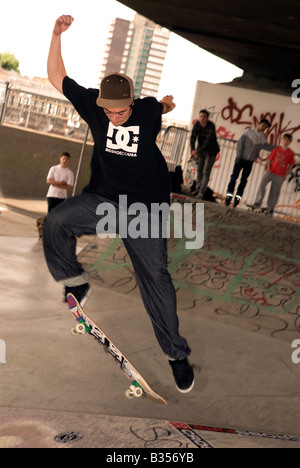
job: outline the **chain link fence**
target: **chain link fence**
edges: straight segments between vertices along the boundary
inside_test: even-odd
[[[90,164],[93,148],[93,140],[86,124],[79,116],[69,101],[59,95],[46,96],[23,89],[14,89],[2,85],[0,104],[0,203],[33,216],[41,216],[47,212],[46,195],[47,191],[46,178],[51,166],[58,164],[61,152],[68,151],[71,155],[70,167],[76,176],[76,184],[70,196],[79,194],[90,179]],[[162,129],[157,138],[157,143],[167,163],[170,172],[174,172],[177,165],[182,167],[186,185],[197,178],[197,166],[190,161],[190,131],[185,128],[169,126]],[[235,161],[237,141],[219,137],[220,152],[212,172],[209,185],[219,202],[223,202],[226,196],[228,185]],[[283,186],[278,204],[275,211],[277,215],[295,222],[300,222],[300,155],[296,155],[296,164]],[[254,167],[240,207],[253,203],[265,169],[265,163],[270,153],[262,152]]]

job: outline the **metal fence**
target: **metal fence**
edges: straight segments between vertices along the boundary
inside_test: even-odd
[[[217,159],[212,171],[209,186],[213,191],[215,196],[223,203],[227,194],[227,189],[235,163],[236,155],[237,140],[218,138],[220,149]],[[294,222],[300,222],[300,155],[296,155],[295,160],[296,163],[287,179],[283,185],[278,203],[275,209],[275,215]],[[259,186],[265,171],[266,162],[270,153],[266,151],[261,151],[260,156],[254,166],[250,177],[240,206],[243,207],[254,204]],[[189,160],[190,156],[190,151],[187,147],[185,158],[185,184],[190,184],[192,179],[196,180],[197,176],[197,168],[196,164]],[[268,187],[264,201],[268,198],[269,191]]]
[[[45,181],[49,168],[58,163],[59,154],[63,151],[69,151],[71,155],[71,168],[76,176],[76,186],[71,195],[79,193],[89,180],[93,140],[87,126],[69,102],[56,96],[46,96],[30,91],[7,89],[6,99],[1,98],[0,145],[0,203],[6,204],[34,215],[40,215],[46,211],[45,199],[47,188]],[[197,169],[195,164],[190,163],[190,131],[183,127],[169,126],[160,131],[156,142],[167,162],[170,173],[175,171],[176,166],[182,166],[186,182],[197,178]],[[237,141],[219,137],[220,152],[212,172],[209,185],[219,200],[224,201],[235,160]],[[300,222],[300,155],[296,155],[296,166],[283,186],[278,204],[275,210],[277,215],[293,221]],[[265,169],[265,163],[269,153],[263,151],[254,167],[240,207],[253,203]]]
[[[84,140],[87,130],[87,125],[80,117],[71,103],[62,96],[58,97],[56,91],[53,96],[39,94],[31,90],[17,89],[7,86],[5,101],[1,111],[1,115],[0,124],[12,125],[19,128],[30,129],[35,131],[78,140]],[[89,135],[89,142],[93,141],[91,135]]]
[[[160,132],[159,137],[158,135],[157,143],[168,165],[169,171],[174,173],[176,166],[183,166],[184,164],[186,148],[188,141],[188,136],[190,132],[184,128],[172,126],[168,126]]]

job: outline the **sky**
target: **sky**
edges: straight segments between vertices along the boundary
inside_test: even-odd
[[[0,52],[12,52],[19,61],[21,74],[30,77],[47,77],[46,63],[53,26],[57,18],[62,14],[71,14],[75,20],[70,29],[63,35],[62,44],[63,57],[68,75],[84,87],[98,87],[98,78],[109,26],[116,17],[132,20],[135,12],[114,0],[51,0],[46,2],[39,0],[16,0],[3,2],[0,8],[1,19],[0,32]],[[190,122],[196,84],[197,80],[206,81],[213,83],[228,82],[243,73],[240,69],[218,58],[172,33],[170,39],[159,91],[157,98],[161,99],[168,94],[172,94],[177,107],[172,113],[173,119]]]

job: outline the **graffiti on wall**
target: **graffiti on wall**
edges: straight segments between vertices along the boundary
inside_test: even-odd
[[[214,121],[216,125],[216,132],[218,137],[231,140],[234,144],[238,139],[241,133],[233,130],[236,125],[241,126],[242,133],[247,128],[255,126],[264,118],[268,119],[271,123],[271,127],[265,133],[270,143],[275,145],[279,145],[284,134],[287,133],[294,135],[294,141],[300,142],[300,125],[295,125],[284,112],[275,112],[269,111],[260,113],[255,110],[255,106],[250,103],[244,105],[240,103],[233,97],[229,97],[225,105],[219,112],[215,106],[209,107],[210,119]],[[300,192],[300,165],[298,162],[292,170],[287,180],[290,187],[291,192],[296,193]],[[214,170],[221,169],[221,164],[222,150],[218,155],[214,166]],[[265,166],[268,154],[264,154],[259,157],[257,164]],[[234,160],[234,155],[236,148],[232,145],[230,157]],[[226,145],[226,156],[228,156],[229,151]]]
[[[288,178],[288,183],[293,182],[294,184],[294,192],[300,192],[300,164],[296,164],[293,168]]]
[[[284,112],[276,112],[268,111],[259,113],[255,110],[255,106],[250,103],[243,105],[232,97],[229,97],[225,106],[218,112],[215,105],[208,108],[211,115],[210,118],[216,123],[216,132],[219,137],[233,140],[237,140],[240,135],[233,131],[232,126],[237,125],[243,127],[242,132],[247,128],[256,126],[263,119],[268,119],[272,126],[265,133],[270,143],[278,146],[285,132],[295,136],[298,131],[299,133],[296,137],[296,141],[300,143],[300,124],[296,126]],[[221,117],[224,122],[229,124],[228,127],[218,123]],[[194,119],[193,124],[198,120]]]
[[[266,135],[271,144],[279,145],[282,138],[285,133],[288,133],[293,135],[300,130],[300,125],[294,125],[287,115],[283,112],[274,112],[270,111],[258,114],[255,111],[254,105],[250,103],[242,106],[233,97],[229,97],[226,105],[221,112],[222,119],[232,124],[240,125],[246,128],[248,127],[255,126],[263,119],[268,119],[272,125],[268,131],[267,129]],[[300,134],[297,140],[300,143]]]

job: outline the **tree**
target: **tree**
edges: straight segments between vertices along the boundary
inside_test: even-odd
[[[0,53],[0,63],[1,67],[7,70],[13,70],[20,74],[19,66],[19,62],[16,57],[12,54],[8,52],[2,52],[4,53]]]

